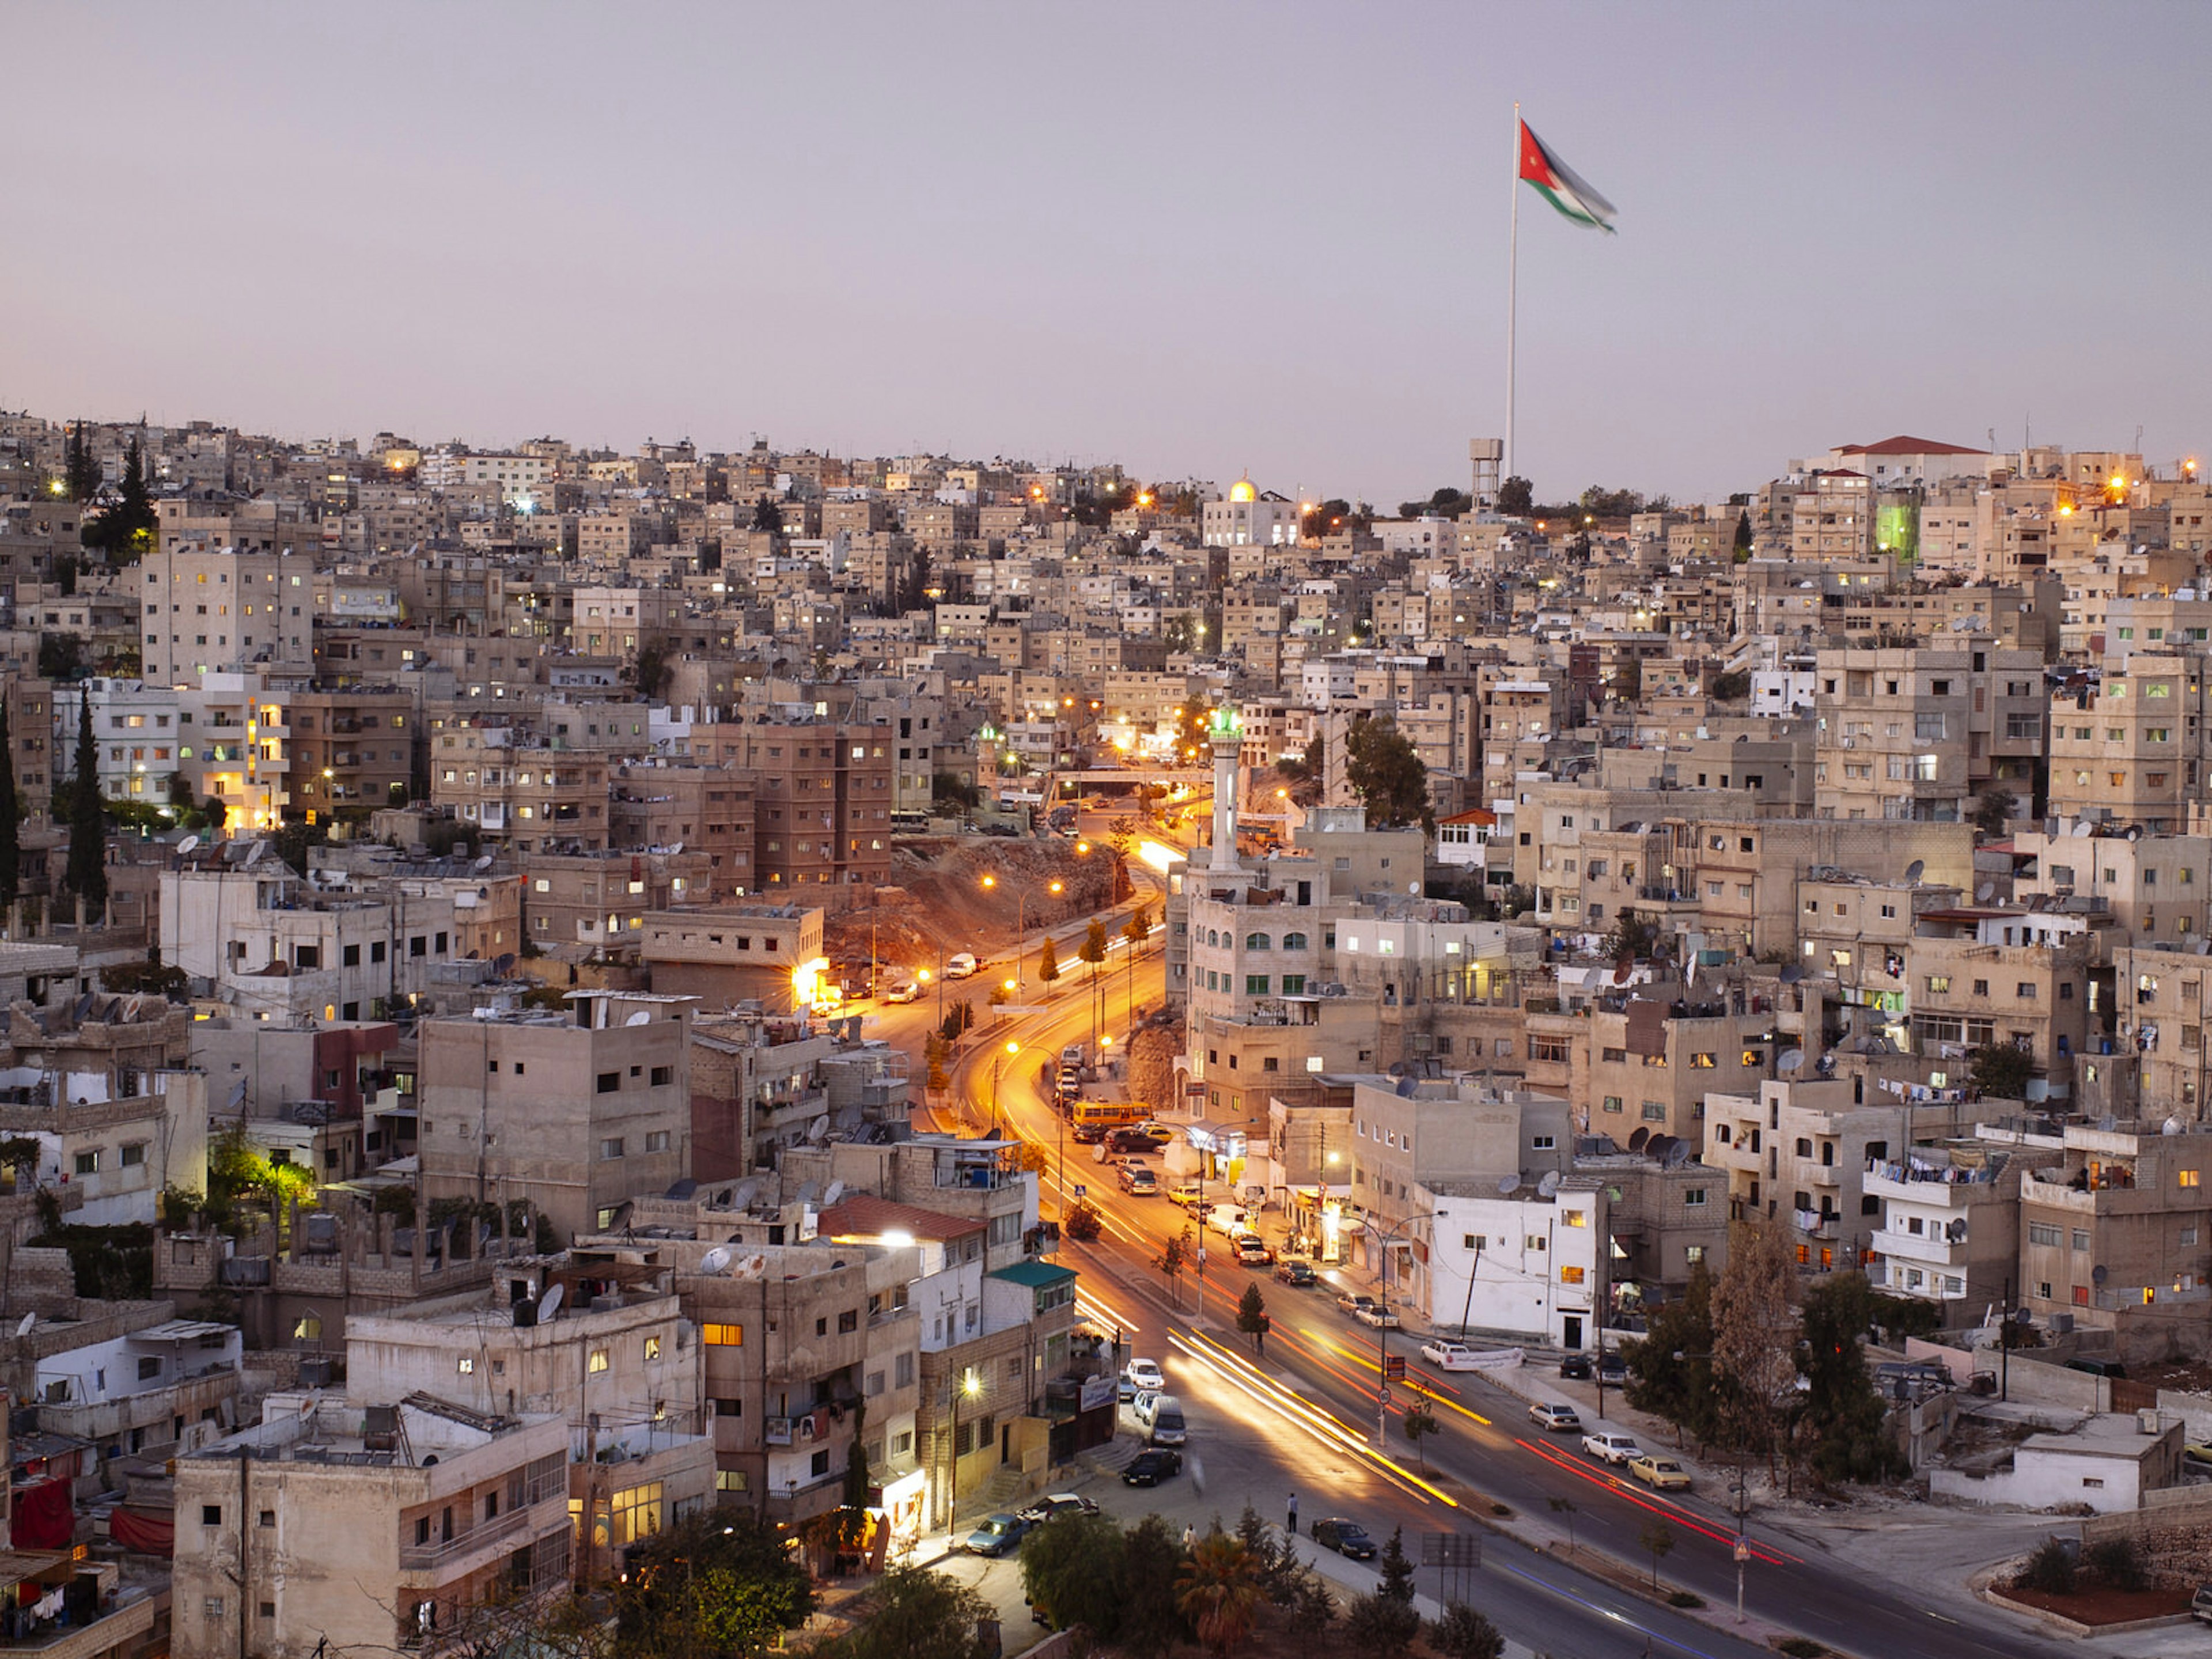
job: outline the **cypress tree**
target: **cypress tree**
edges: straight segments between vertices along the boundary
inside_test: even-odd
[[[97,771],[97,752],[89,721],[88,690],[81,690],[80,720],[75,754],[75,773],[65,884],[70,892],[83,900],[88,912],[104,910],[108,888],[105,868],[104,808]]]

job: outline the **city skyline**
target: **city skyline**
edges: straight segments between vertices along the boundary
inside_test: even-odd
[[[18,89],[13,121],[47,228],[0,255],[0,301],[18,320],[0,402],[94,418],[213,419],[296,438],[395,431],[494,447],[544,432],[628,450],[647,437],[878,455],[919,451],[1088,462],[1394,503],[1466,479],[1466,440],[1503,433],[1505,256],[1513,107],[1620,208],[1618,238],[1579,233],[1530,196],[1521,252],[1519,459],[1543,496],[1603,483],[1694,501],[1754,486],[1794,458],[1904,431],[1954,443],[2138,450],[2159,467],[2197,447],[2204,398],[2164,369],[2205,343],[2203,307],[2187,285],[2208,239],[2153,178],[2159,155],[2203,154],[2208,118],[2186,89],[2202,55],[2112,21],[2079,39],[2005,29],[2019,15],[1986,6],[1816,20],[1716,4],[1683,18],[1590,7],[1481,21],[1443,7],[1354,17],[1326,7],[1129,12],[1111,37],[1067,19],[969,9],[738,17],[697,10],[649,32],[595,13],[382,11],[377,29],[312,15],[239,21],[29,8],[18,39],[49,70]]]

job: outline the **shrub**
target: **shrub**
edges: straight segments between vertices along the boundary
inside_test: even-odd
[[[1705,1599],[1695,1592],[1677,1589],[1667,1596],[1668,1605],[1684,1609],[1702,1608],[1706,1605]]]
[[[2076,1565],[2073,1555],[2062,1540],[2054,1537],[2045,1539],[2029,1556],[2016,1582],[2020,1587],[2054,1595],[2072,1595],[2076,1588]]]
[[[2141,1590],[2148,1586],[2148,1575],[2138,1540],[2130,1536],[2120,1536],[2090,1544],[2083,1552],[2084,1563],[2091,1572],[2110,1588],[2127,1591]]]
[[[1793,1636],[1776,1643],[1778,1651],[1793,1659],[1820,1659],[1829,1651],[1821,1644],[1807,1638]]]

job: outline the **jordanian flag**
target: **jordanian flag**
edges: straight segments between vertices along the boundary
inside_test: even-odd
[[[1613,233],[1615,208],[1568,167],[1535,136],[1524,121],[1520,124],[1519,179],[1530,183],[1561,215],[1576,222]]]

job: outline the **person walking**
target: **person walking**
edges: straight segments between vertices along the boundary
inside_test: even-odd
[[[1288,1498],[1287,1532],[1291,1535],[1297,1535],[1298,1528],[1298,1504],[1297,1494],[1293,1491]]]

